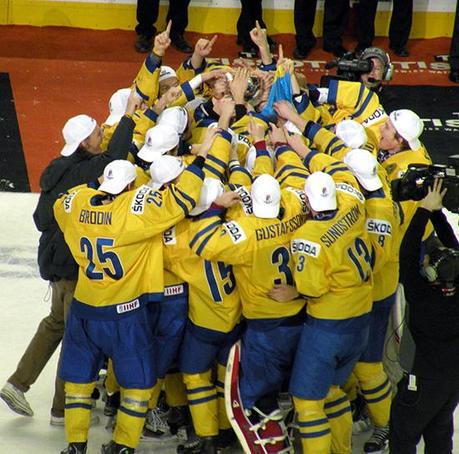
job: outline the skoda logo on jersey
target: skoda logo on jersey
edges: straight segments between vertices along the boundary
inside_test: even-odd
[[[303,253],[309,256],[316,258],[318,257],[321,249],[321,245],[317,243],[308,240],[294,239],[291,244],[291,252],[294,254]]]

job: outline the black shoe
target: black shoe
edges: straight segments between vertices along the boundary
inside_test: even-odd
[[[312,47],[295,47],[293,51],[293,57],[298,60],[303,60],[307,58],[312,49]]]
[[[70,443],[66,449],[60,452],[62,453],[59,454],[86,454],[87,447],[87,443],[83,442],[79,443]]]
[[[217,450],[216,437],[200,437],[196,436],[189,440],[184,444],[177,447],[177,454],[217,454]]]
[[[324,44],[323,49],[324,51],[332,53],[335,57],[340,58],[345,54],[348,52],[342,45],[333,46],[325,46]]]
[[[128,447],[124,445],[120,445],[115,442],[113,440],[106,444],[102,445],[101,452],[101,454],[134,454],[136,449]]]
[[[185,39],[182,35],[176,35],[178,36],[171,37],[171,43],[173,47],[174,47],[179,51],[185,53],[193,53],[193,48]]]
[[[144,35],[138,35],[137,39],[134,45],[135,48],[137,52],[143,53],[147,53],[151,51],[153,46],[153,37],[149,37]]]
[[[451,70],[449,74],[449,80],[455,83],[459,83],[459,70]]]
[[[399,48],[397,48],[390,46],[390,48],[393,52],[396,55],[400,57],[407,57],[409,56],[409,52],[405,46],[403,46]]]
[[[118,410],[120,406],[120,392],[117,392],[112,395],[107,394],[105,400],[105,404],[103,412],[105,416],[112,417],[116,415]]]

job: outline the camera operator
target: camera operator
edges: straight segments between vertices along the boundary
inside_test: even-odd
[[[393,74],[393,66],[388,55],[383,49],[376,47],[367,47],[356,59],[353,53],[346,54],[343,58],[327,63],[327,68],[337,67],[337,75],[339,78],[351,81],[358,81],[364,84],[366,88],[370,89],[378,95],[381,105],[387,113],[403,107],[402,103],[399,99],[385,82],[389,82],[392,78]]]
[[[406,373],[398,385],[398,392],[392,404],[390,428],[390,453],[395,454],[416,454],[416,446],[422,435],[425,443],[425,452],[446,454],[452,453],[453,421],[453,413],[459,401],[459,370],[457,366],[459,358],[459,303],[457,289],[459,270],[459,242],[441,209],[446,190],[442,190],[442,180],[436,179],[418,208],[412,220],[402,243],[400,253],[400,273],[407,301],[408,313],[401,350],[409,352],[405,359],[401,354],[401,361]],[[433,224],[442,246],[438,242],[428,248],[421,266],[422,236],[429,219]],[[405,349],[411,333],[411,349]]]

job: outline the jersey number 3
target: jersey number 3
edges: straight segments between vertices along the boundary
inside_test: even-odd
[[[95,245],[86,237],[82,237],[80,240],[80,248],[81,252],[85,253],[88,261],[85,271],[87,277],[92,280],[103,280],[105,276],[118,280],[122,278],[124,274],[124,271],[120,260],[117,254],[112,251],[105,251],[104,248],[108,248],[113,246],[114,242],[113,238],[95,238]]]

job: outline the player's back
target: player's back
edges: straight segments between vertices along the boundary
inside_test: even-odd
[[[294,235],[291,246],[295,261],[295,281],[298,291],[309,298],[307,308],[309,314],[317,318],[328,319],[344,319],[359,316],[368,312],[371,308],[372,277],[371,272],[371,244],[365,226],[365,210],[363,195],[347,183],[336,183],[338,208],[333,214],[308,220]]]
[[[222,262],[213,262],[205,260],[198,256],[190,249],[189,244],[192,239],[190,224],[194,221],[188,217],[172,228],[163,233],[164,255],[165,267],[173,272],[188,284],[189,294],[189,317],[194,324],[206,328],[229,333],[239,321],[241,314],[240,298],[234,277],[231,265],[227,265]]]

